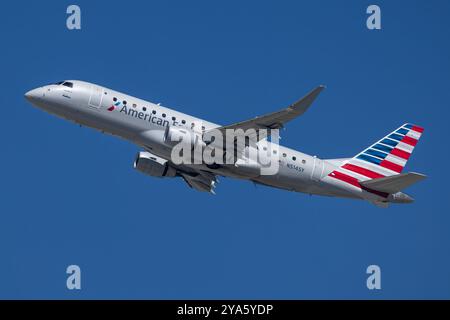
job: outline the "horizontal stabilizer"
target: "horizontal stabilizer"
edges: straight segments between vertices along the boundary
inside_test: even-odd
[[[361,185],[369,189],[387,193],[392,194],[396,193],[410,186],[411,185],[424,179],[426,176],[422,174],[412,172],[380,178],[364,181],[360,182]]]

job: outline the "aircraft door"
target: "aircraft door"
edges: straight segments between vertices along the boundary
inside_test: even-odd
[[[103,88],[95,85],[94,85],[92,86],[91,87],[91,92],[89,102],[89,107],[99,109],[101,106],[102,101],[103,97]]]
[[[323,160],[319,159],[316,157],[314,157],[313,170],[312,168],[311,179],[314,181],[320,181],[320,180],[322,177],[324,170],[324,164]]]

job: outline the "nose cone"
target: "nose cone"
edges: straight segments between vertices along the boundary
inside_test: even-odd
[[[42,93],[41,88],[37,88],[29,91],[25,93],[25,98],[32,103],[36,102],[38,99],[42,98]]]

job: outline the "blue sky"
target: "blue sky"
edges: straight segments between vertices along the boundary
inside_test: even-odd
[[[365,25],[368,1],[162,1],[129,1],[124,2],[76,1],[82,12],[82,31],[68,31],[65,25],[67,1],[7,2],[0,23],[3,121],[1,126],[0,277],[0,298],[320,298],[450,298],[449,174],[446,167],[450,92],[449,1],[376,1],[382,11],[382,31],[369,31]],[[180,180],[151,179],[134,171],[131,164],[138,148],[132,144],[58,119],[30,106],[22,96],[29,89],[63,79],[82,79],[144,98],[217,123],[228,124],[285,107],[320,83],[328,86],[306,115],[290,123],[282,134],[284,145],[325,158],[349,157],[407,121],[424,126],[426,130],[406,169],[427,174],[429,178],[407,190],[416,200],[415,204],[380,209],[365,202],[309,196],[257,186],[241,181],[221,179],[216,196],[194,192]],[[77,263],[82,269],[82,291],[66,290],[66,266]],[[366,268],[375,263],[382,269],[382,291],[369,291],[366,287]]]

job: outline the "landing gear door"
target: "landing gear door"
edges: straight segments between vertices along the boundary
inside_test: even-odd
[[[312,168],[311,179],[314,181],[320,181],[320,180],[322,177],[324,170],[324,162],[316,157],[314,157],[313,170]]]
[[[91,86],[91,92],[89,100],[89,107],[92,108],[98,109],[101,107],[103,96],[103,88],[98,86],[94,86]]]

